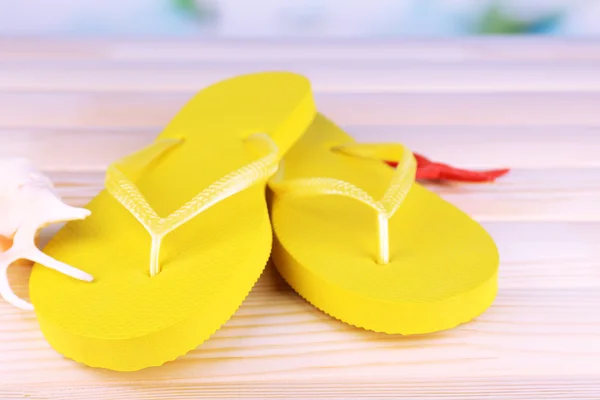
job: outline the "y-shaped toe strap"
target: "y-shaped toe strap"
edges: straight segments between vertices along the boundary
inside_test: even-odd
[[[390,182],[388,189],[382,198],[377,201],[372,196],[362,189],[350,183],[338,179],[321,177],[284,180],[281,173],[269,183],[270,188],[279,196],[300,196],[339,195],[346,196],[366,204],[377,212],[378,222],[378,236],[379,248],[377,262],[381,264],[388,264],[390,259],[389,238],[389,220],[395,213],[401,205],[415,180],[416,163],[411,151],[403,145],[397,144],[349,144],[332,149],[333,151],[352,156],[364,158],[380,158],[384,153],[385,159],[397,161],[398,165]]]
[[[148,164],[174,147],[185,144],[183,140],[175,139],[166,139],[155,142],[146,148],[110,166],[106,178],[106,187],[109,193],[141,223],[150,235],[152,244],[151,248],[149,272],[150,276],[154,276],[160,272],[159,254],[162,242],[165,236],[192,219],[202,212],[219,202],[261,181],[265,181],[274,174],[277,169],[278,155],[278,147],[268,135],[263,133],[259,133],[250,136],[246,140],[260,146],[261,158],[225,176],[202,191],[169,216],[161,218],[150,205],[140,191],[135,182]]]

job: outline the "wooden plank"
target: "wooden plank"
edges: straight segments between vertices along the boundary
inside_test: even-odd
[[[315,91],[330,93],[385,93],[408,92],[421,93],[550,92],[600,92],[600,61],[581,62],[549,61],[540,62],[522,61],[500,62],[412,62],[392,60],[385,60],[375,63],[367,58],[354,60],[260,60],[252,61],[162,61],[158,62],[136,61],[101,61],[87,62],[57,61],[42,62],[36,61],[25,62],[21,60],[0,62],[0,90],[17,91],[75,91],[124,92],[135,91],[158,92],[182,92],[193,91],[230,77],[246,73],[279,70],[298,72],[310,78]]]
[[[515,169],[508,176],[498,180],[495,184],[471,185],[460,184],[428,185],[430,189],[438,193],[447,200],[479,220],[490,221],[600,221],[600,184],[600,169],[587,168],[579,170],[561,169]],[[49,174],[57,186],[59,194],[70,204],[80,206],[84,205],[103,188],[104,172],[91,172],[83,173],[54,171]]]
[[[260,60],[270,61],[281,60],[308,60],[312,59],[331,60],[348,60],[367,59],[377,62],[383,60],[414,60],[434,62],[481,60],[495,61],[512,60],[600,60],[600,44],[593,40],[539,37],[520,38],[500,37],[480,37],[476,38],[452,38],[368,40],[329,39],[309,40],[295,39],[279,40],[191,39],[118,39],[62,38],[58,39],[44,38],[0,38],[0,60],[119,60],[166,61],[177,60],[192,61],[196,60],[237,61]]]
[[[600,169],[591,168],[571,170],[546,168],[538,170],[518,169],[511,171],[510,175],[493,184],[483,185],[428,185],[431,189],[472,216],[485,221],[507,220],[518,221],[600,221],[600,184]]]
[[[354,379],[350,382],[332,383],[314,379],[309,382],[292,383],[288,382],[269,382],[204,384],[200,385],[180,380],[171,381],[168,385],[153,382],[133,383],[126,386],[113,382],[108,382],[101,387],[85,386],[76,386],[69,388],[59,385],[21,385],[18,391],[0,390],[0,394],[6,399],[21,399],[24,392],[33,398],[42,398],[68,400],[102,400],[116,398],[124,400],[165,399],[181,398],[186,399],[210,398],[215,399],[225,398],[264,399],[376,399],[463,400],[467,398],[484,398],[488,400],[510,399],[533,400],[563,399],[572,400],[596,400],[597,388],[596,377],[576,378],[564,378],[548,376],[544,378],[518,378],[467,379],[455,378],[447,380],[428,378],[399,383],[382,383],[375,386],[365,378]]]
[[[591,398],[600,388],[600,279],[597,273],[600,264],[600,225],[596,223],[541,223],[495,222],[484,224],[498,243],[502,257],[499,295],[493,307],[475,321],[453,330],[436,334],[405,337],[373,333],[347,326],[314,309],[290,290],[272,268],[268,269],[253,292],[233,318],[205,344],[185,357],[162,367],[126,374],[91,369],[63,359],[46,344],[38,330],[34,317],[0,302],[0,394],[4,398],[28,395],[35,398],[96,399],[118,396],[123,399],[161,398],[175,396],[245,397],[294,396],[347,397],[398,397],[399,393],[416,398],[457,398],[484,396],[491,398]],[[19,268],[12,278],[19,291],[24,287],[28,268]]]
[[[364,125],[343,127],[360,142],[402,142],[415,151],[420,152],[434,159],[469,168],[491,168],[508,166],[512,168],[571,168],[600,167],[600,127],[524,127],[422,126],[370,126]],[[154,140],[161,128],[157,126],[146,128],[10,128],[0,129],[0,156],[28,157],[41,169],[54,171],[102,171],[112,162],[143,147]]]
[[[317,94],[316,99],[320,110],[341,125],[376,125],[380,126],[399,125],[440,126],[454,125],[469,126],[600,126],[600,115],[597,111],[600,103],[600,93],[571,93],[549,94],[545,93],[459,94],[420,94]],[[102,128],[113,127],[144,127],[165,125],[193,94],[191,93],[39,93],[14,93],[0,92],[0,126],[6,128],[41,127],[71,128],[92,127]]]

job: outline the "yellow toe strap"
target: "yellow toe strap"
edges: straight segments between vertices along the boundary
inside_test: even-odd
[[[274,141],[266,134],[259,133],[250,136],[246,140],[256,145],[263,157],[225,176],[203,190],[173,213],[162,219],[149,204],[135,183],[144,169],[153,162],[157,161],[162,155],[177,146],[184,145],[184,139],[165,139],[156,141],[147,147],[111,165],[108,169],[106,177],[106,190],[141,223],[150,235],[152,241],[150,263],[150,277],[160,273],[159,254],[162,241],[166,235],[173,231],[215,204],[261,181],[265,181],[277,171],[278,155],[278,148]]]
[[[379,245],[378,260],[379,264],[387,264],[389,260],[389,220],[401,205],[415,180],[416,170],[416,162],[411,150],[400,144],[350,144],[336,147],[331,150],[349,156],[382,160],[397,161],[398,165],[390,182],[388,189],[380,200],[376,200],[364,190],[348,182],[332,178],[321,177],[287,180],[283,179],[283,172],[269,182],[270,188],[279,196],[300,196],[339,195],[346,196],[361,202],[372,208],[377,212],[378,220],[378,238]]]

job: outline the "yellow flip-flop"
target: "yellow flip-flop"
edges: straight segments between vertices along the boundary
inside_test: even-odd
[[[440,197],[414,182],[415,160],[410,150],[399,144],[359,144],[323,116],[319,114],[310,128],[286,155],[278,172],[269,184],[273,194],[271,202],[271,218],[276,240],[272,256],[278,270],[291,287],[310,303],[330,315],[355,326],[381,332],[405,334],[419,334],[448,329],[475,318],[491,305],[496,295],[499,258],[495,243],[479,224]],[[385,164],[383,160],[399,162],[396,170]]]
[[[43,250],[50,256],[93,276],[93,282],[77,280],[41,265],[34,265],[30,283],[30,296],[43,334],[55,349],[67,357],[90,366],[126,371],[161,365],[196,348],[232,316],[259,277],[270,255],[272,234],[264,192],[266,181],[274,172],[282,155],[304,132],[316,115],[308,79],[289,73],[263,73],[243,76],[224,81],[201,91],[188,103],[150,146],[112,165],[107,172],[107,188],[86,206],[93,213],[87,220],[68,223]]]

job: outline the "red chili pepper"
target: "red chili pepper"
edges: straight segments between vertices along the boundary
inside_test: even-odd
[[[423,156],[415,153],[414,155],[417,162],[417,168],[416,179],[421,180],[446,181],[469,182],[493,182],[498,178],[508,173],[510,169],[503,169],[479,171],[475,171],[456,168],[446,164],[434,162]],[[397,162],[386,162],[389,166],[396,167]]]

